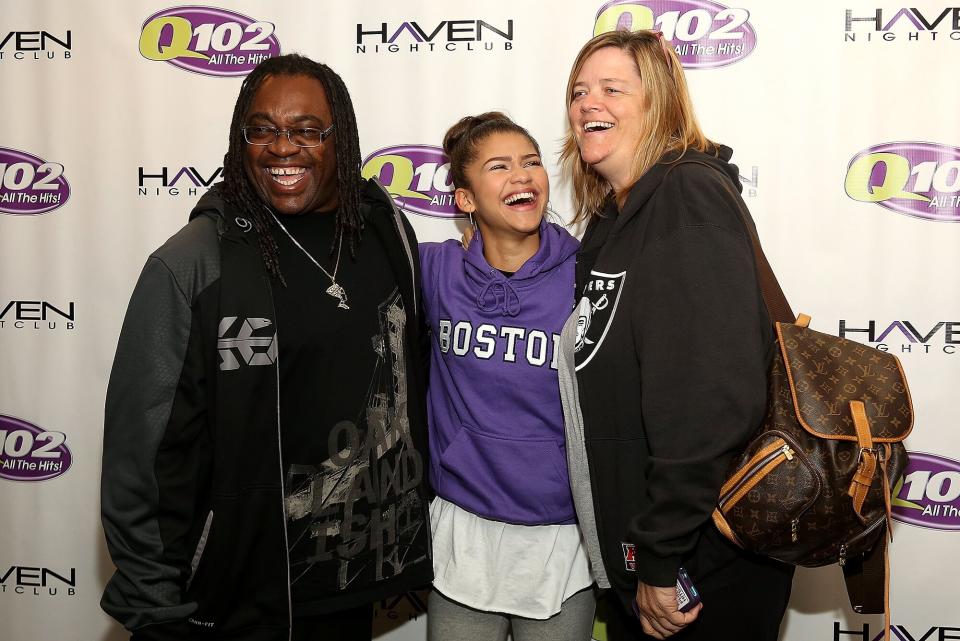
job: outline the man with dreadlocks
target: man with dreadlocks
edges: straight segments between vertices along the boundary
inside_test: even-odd
[[[379,184],[361,180],[358,136],[353,107],[343,80],[328,67],[296,54],[263,61],[244,81],[235,105],[222,181],[197,203],[186,226],[149,257],[127,309],[107,394],[102,479],[103,526],[117,571],[106,588],[101,606],[131,631],[133,641],[208,639],[244,641],[304,641],[372,638],[372,601],[429,584],[431,573],[425,488],[425,384],[417,248],[413,231]]]

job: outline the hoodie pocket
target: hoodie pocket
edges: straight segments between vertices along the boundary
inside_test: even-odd
[[[490,436],[465,425],[441,456],[438,490],[441,496],[482,517],[512,523],[531,525],[572,522],[575,517],[563,446],[555,439],[524,440]]]

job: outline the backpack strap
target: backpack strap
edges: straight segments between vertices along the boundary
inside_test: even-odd
[[[890,640],[889,575],[889,553],[887,535],[885,531],[879,541],[869,553],[859,560],[850,559],[843,567],[844,577],[852,609],[859,614],[884,614],[885,641]]]

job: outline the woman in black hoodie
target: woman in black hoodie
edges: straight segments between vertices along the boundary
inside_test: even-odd
[[[729,639],[775,640],[789,597],[792,568],[736,550],[714,530],[709,518],[731,459],[758,427],[765,410],[767,368],[773,347],[772,327],[757,282],[749,235],[741,218],[738,170],[728,162],[732,151],[705,138],[694,115],[679,59],[660,33],[617,31],[597,36],[583,47],[571,70],[567,96],[569,127],[562,158],[573,186],[579,219],[588,223],[577,263],[578,306],[564,331],[568,370],[562,377],[571,465],[579,459],[589,468],[590,488],[574,488],[579,518],[595,566],[605,570],[599,580],[616,589],[626,612],[637,611],[641,624],[621,618],[623,638]],[[702,605],[681,613],[674,588],[681,566],[688,571],[702,598]]]

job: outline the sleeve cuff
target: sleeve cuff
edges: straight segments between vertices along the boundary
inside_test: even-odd
[[[674,587],[677,582],[680,568],[682,564],[682,557],[678,555],[665,557],[653,555],[637,547],[635,554],[638,581],[657,587]]]

